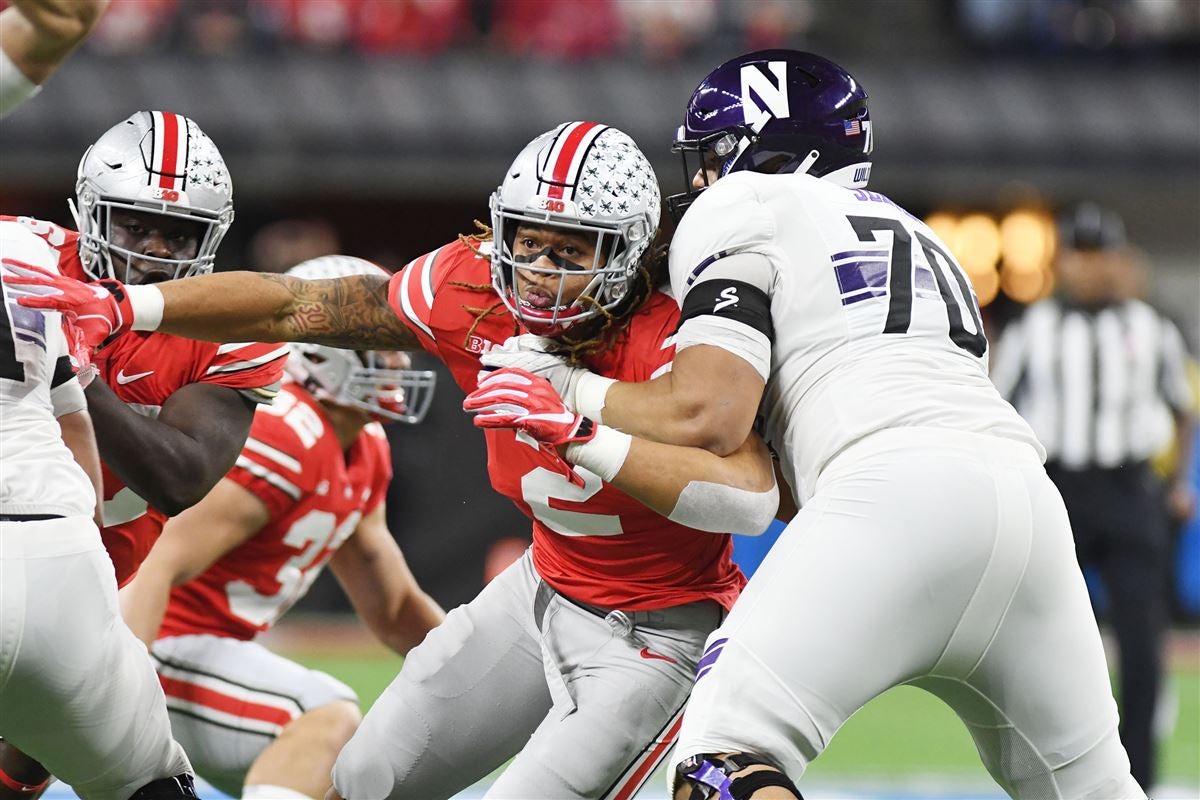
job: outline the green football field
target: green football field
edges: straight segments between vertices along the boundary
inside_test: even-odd
[[[845,786],[881,786],[894,780],[903,783],[906,778],[945,778],[949,785],[975,787],[985,792],[995,786],[981,766],[967,731],[950,710],[922,690],[900,686],[867,705],[846,724],[820,759],[808,771],[800,788],[811,783]],[[1162,750],[1162,782],[1172,787],[1175,795],[1200,797],[1200,664],[1175,665],[1169,685],[1177,704],[1173,729]],[[308,651],[290,654],[303,663],[338,677],[356,689],[365,709],[382,692],[400,666],[400,659],[388,655],[366,654],[355,656],[319,655]]]

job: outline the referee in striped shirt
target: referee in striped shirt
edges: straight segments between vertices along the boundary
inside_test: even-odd
[[[1136,267],[1126,245],[1123,221],[1114,213],[1085,202],[1063,220],[1057,263],[1059,295],[1034,304],[1005,329],[996,346],[991,379],[1034,429],[1048,452],[1047,470],[1063,496],[1070,517],[1080,563],[1097,565],[1110,598],[1111,622],[1118,642],[1122,705],[1121,737],[1130,758],[1134,777],[1147,789],[1154,783],[1153,717],[1161,678],[1162,637],[1166,627],[1172,518],[1185,519],[1194,511],[1195,499],[1182,474],[1164,486],[1150,468],[1149,459],[1174,441],[1180,466],[1190,463],[1192,397],[1186,375],[1186,352],[1176,325],[1133,295]]]

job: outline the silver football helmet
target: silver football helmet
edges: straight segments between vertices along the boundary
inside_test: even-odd
[[[638,274],[639,260],[656,236],[660,213],[660,189],[652,166],[632,139],[620,130],[593,122],[570,122],[536,138],[523,149],[490,199],[494,244],[491,253],[492,284],[510,312],[532,332],[552,336],[577,323],[611,310],[627,295]],[[513,248],[517,228],[522,225],[552,226],[596,237],[595,254],[590,268],[538,267],[514,257]],[[558,277],[556,299],[546,307],[537,307],[518,295],[516,269]],[[591,300],[563,302],[564,277],[589,275],[593,276],[580,295]]]
[[[406,352],[356,351],[309,343],[292,343],[286,370],[291,377],[319,399],[364,410],[381,421],[396,421],[412,424],[421,422],[430,408],[436,383],[435,371],[406,368],[411,363]],[[289,269],[287,275],[308,280],[337,278],[355,275],[388,275],[383,269],[365,260],[339,254],[311,259]]]
[[[176,278],[211,272],[215,254],[234,217],[231,176],[216,146],[194,121],[179,114],[160,111],[140,111],[107,131],[85,152],[78,167],[75,202],[69,201],[80,235],[80,256],[84,269],[93,279],[106,278],[129,279],[129,259],[159,264]],[[112,243],[112,209],[148,212],[204,223],[195,258],[184,259],[164,258],[135,253]],[[117,274],[115,262],[124,263],[123,274]]]

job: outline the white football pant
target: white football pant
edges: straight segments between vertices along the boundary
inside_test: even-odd
[[[123,800],[149,782],[192,771],[183,750],[172,738],[163,693],[146,649],[125,625],[119,613],[114,569],[92,521],[84,516],[40,521],[0,522],[0,736],[42,764],[86,800]]]
[[[879,432],[842,451],[822,472],[815,495],[786,529],[720,628],[710,636],[671,765],[695,753],[749,752],[772,759],[795,781],[854,711],[893,686],[907,683],[926,689],[951,705],[969,729],[988,772],[1014,798],[1142,798],[1117,735],[1118,717],[1098,630],[1078,565],[1064,503],[1030,446],[979,434],[911,428]]]

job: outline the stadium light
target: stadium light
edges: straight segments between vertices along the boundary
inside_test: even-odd
[[[1018,302],[1027,304],[1039,299],[1045,291],[1049,272],[1041,269],[1028,270],[1004,269],[1000,275],[1000,286],[1006,295]]]
[[[1007,214],[1000,224],[1001,245],[1003,258],[1003,269],[1021,272],[1040,272],[1048,267],[1053,248],[1053,228],[1046,216],[1031,210],[1020,209]]]

